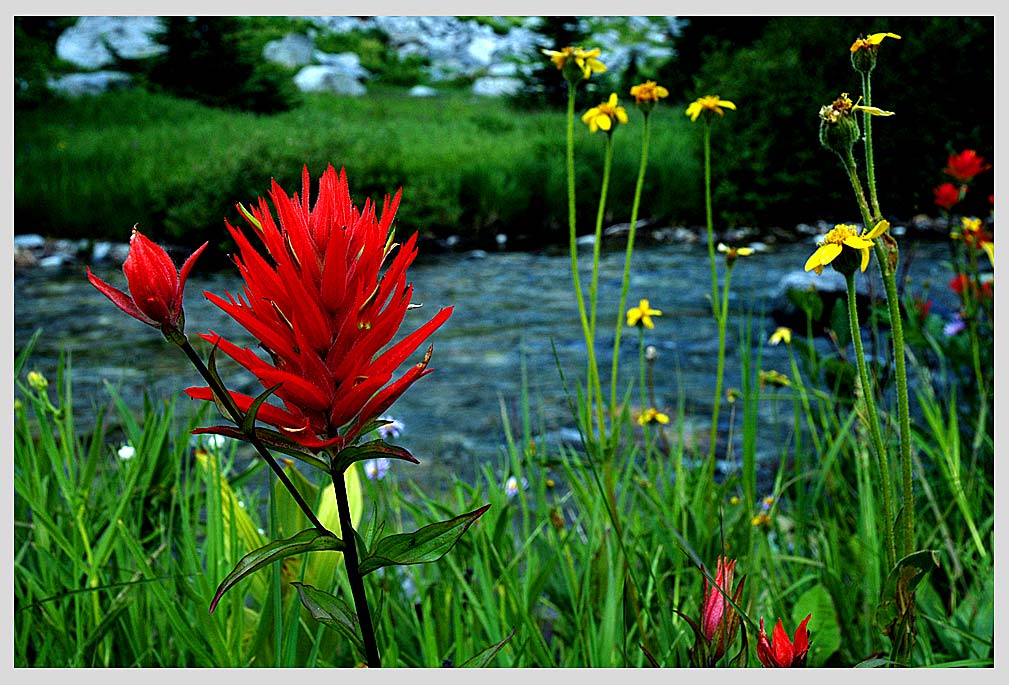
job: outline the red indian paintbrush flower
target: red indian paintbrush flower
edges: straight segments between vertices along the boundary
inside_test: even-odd
[[[165,250],[147,238],[134,227],[130,240],[129,254],[123,265],[130,296],[101,280],[88,269],[87,274],[90,282],[123,311],[144,323],[163,330],[172,329],[181,330],[184,322],[182,306],[185,281],[196,260],[208,243],[204,243],[185,262],[180,273]]]
[[[951,154],[948,158],[948,162],[947,166],[943,171],[948,175],[962,182],[969,182],[976,175],[990,168],[991,164],[985,164],[984,158],[978,155],[975,150],[968,149],[956,154]]]
[[[745,578],[741,578],[737,586],[733,588],[733,578],[736,561],[722,557],[718,557],[715,578],[715,585],[709,588],[707,577],[704,577],[703,590],[704,597],[701,609],[701,632],[712,650],[709,654],[712,664],[724,655],[727,644],[733,640],[741,622],[741,618],[733,606],[726,599],[727,594],[737,605],[741,600]]]
[[[801,667],[805,666],[809,643],[809,631],[805,628],[812,614],[809,614],[799,625],[795,633],[794,641],[790,641],[780,618],[775,626],[770,642],[765,631],[763,618],[761,618],[757,646],[757,656],[764,666],[770,668],[778,668]]]
[[[263,257],[242,232],[225,222],[240,251],[234,259],[244,280],[244,295],[220,297],[208,292],[204,294],[256,338],[269,355],[270,362],[212,332],[201,335],[256,376],[265,389],[279,385],[275,393],[284,407],[263,403],[256,417],[304,447],[341,449],[350,444],[414,382],[431,371],[426,368],[431,353],[390,384],[394,371],[451,315],[452,308],[444,308],[420,328],[388,347],[411,305],[412,285],[406,283],[406,270],[416,257],[416,233],[396,250],[390,229],[401,195],[385,199],[380,218],[370,200],[360,210],[351,201],[345,173],[329,166],[320,180],[315,207],[309,205],[310,176],[304,168],[302,194],[289,197],[275,181],[270,194],[277,217],[276,223],[264,198],[249,212],[239,206],[267,252]],[[230,392],[239,409],[246,413],[254,400],[251,396]],[[186,389],[191,398],[213,400],[209,386]]]
[[[933,189],[935,204],[941,208],[949,210],[960,201],[960,189],[952,183],[946,182]]]

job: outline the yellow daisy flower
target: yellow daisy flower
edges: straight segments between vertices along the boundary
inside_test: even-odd
[[[670,420],[669,416],[653,408],[647,408],[638,418],[638,423],[642,426],[653,423],[668,424]]]
[[[641,299],[638,307],[630,308],[627,312],[627,324],[631,326],[639,325],[651,329],[655,328],[651,316],[661,316],[662,312],[659,310],[651,309],[648,299]]]
[[[887,230],[890,225],[888,221],[882,220],[870,232],[859,235],[855,226],[839,224],[828,233],[805,264],[805,271],[813,270],[818,274],[822,273],[823,267],[834,261],[842,252],[845,246],[861,251],[860,271],[864,272],[868,264],[873,240]]]
[[[774,332],[769,339],[769,345],[777,345],[782,342],[790,345],[792,336],[792,329],[785,327],[778,327]]]
[[[902,39],[899,35],[889,32],[883,32],[872,34],[867,38],[859,38],[851,45],[850,52],[853,53],[860,49],[869,49],[873,46],[877,46],[881,43],[883,39],[888,37],[896,39]]]
[[[717,113],[720,117],[724,115],[723,107],[727,109],[736,110],[736,106],[733,102],[725,100],[721,100],[718,95],[700,97],[686,108],[686,115],[691,117],[691,121],[696,121],[699,116],[704,112],[712,112]]]
[[[740,248],[726,246],[724,243],[719,243],[717,247],[718,251],[726,254],[726,262],[727,266],[731,267],[739,256],[748,256],[754,254],[754,249],[750,247],[738,247]]]
[[[568,46],[559,51],[542,49],[542,53],[548,56],[558,69],[563,71],[568,63],[573,62],[581,72],[584,79],[589,79],[592,73],[601,73],[607,70],[606,66],[597,59],[602,52],[598,49],[587,50],[580,47],[574,47]]]
[[[618,98],[617,93],[611,93],[609,100],[589,109],[582,117],[582,121],[589,126],[590,132],[595,133],[598,129],[608,132],[618,123],[627,123],[628,119],[626,110],[617,104]]]
[[[630,94],[635,97],[636,103],[656,102],[661,98],[668,97],[669,93],[665,87],[660,86],[654,81],[648,81],[631,87]]]

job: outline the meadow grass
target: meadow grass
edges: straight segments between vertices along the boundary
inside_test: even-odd
[[[438,238],[457,233],[480,244],[492,244],[500,232],[518,242],[539,245],[560,241],[566,224],[563,143],[555,134],[563,124],[563,112],[518,109],[501,100],[451,92],[429,98],[410,97],[405,90],[385,87],[360,98],[313,95],[294,111],[268,116],[218,110],[167,96],[133,91],[63,102],[58,109],[18,111],[15,124],[15,212],[19,229],[57,237],[124,240],[135,222],[161,240],[198,244],[210,236],[224,236],[223,218],[237,222],[235,206],[265,195],[273,176],[290,193],[299,188],[303,164],[316,176],[330,163],[348,168],[357,198],[379,198],[403,186],[405,198],[398,217],[404,226]],[[672,113],[656,111],[652,128],[653,171],[645,187],[651,216],[698,216],[692,195],[660,189],[695,187],[697,167],[688,132]],[[629,214],[639,145],[638,132],[630,129],[615,148],[612,205],[607,220],[622,221]],[[603,158],[597,143],[581,132],[576,143],[585,161],[577,170],[581,183],[596,186],[596,157]],[[577,206],[587,225],[598,209],[590,195]]]
[[[711,573],[719,553],[735,558],[748,588],[741,603],[746,640],[733,642],[723,663],[755,666],[756,624],[783,618],[787,631],[812,612],[809,666],[847,666],[886,662],[888,643],[874,624],[885,560],[881,559],[879,505],[872,496],[874,471],[853,405],[821,387],[824,378],[799,374],[796,360],[788,388],[760,385],[760,341],[751,340],[748,323],[741,325],[742,390],[728,408],[744,459],[712,486],[698,467],[706,450],[685,439],[683,406],[668,426],[639,426],[626,411],[614,419],[624,437],[613,464],[621,536],[617,534],[597,470],[582,446],[548,444],[532,397],[523,392],[518,421],[502,410],[506,436],[497,464],[484,464],[472,481],[458,479],[436,492],[425,492],[409,479],[408,465],[397,465],[381,480],[360,479],[356,515],[365,540],[382,530],[402,530],[489,502],[492,507],[440,563],[386,568],[367,583],[383,665],[410,667],[458,666],[510,637],[486,662],[501,667],[633,667],[650,665],[647,654],[663,667],[687,666],[694,637],[676,610],[697,621],[702,595],[702,563]],[[291,580],[347,593],[343,573],[314,573],[292,558],[252,577],[208,615],[215,587],[245,552],[283,530],[295,507],[279,487],[264,501],[260,468],[238,469],[234,446],[194,445],[188,431],[206,417],[181,417],[171,402],[130,409],[110,389],[94,426],[75,426],[69,358],[51,386],[41,391],[24,380],[30,367],[30,344],[15,361],[16,415],[15,443],[14,656],[16,666],[355,666],[361,659],[335,629],[312,620],[297,600]],[[938,550],[942,563],[919,587],[919,635],[913,665],[993,665],[993,490],[990,435],[976,454],[965,448],[955,397],[919,396],[925,419],[914,427],[923,548]],[[782,441],[779,464],[759,465],[745,456],[761,430],[754,409],[769,401],[795,417],[791,439]],[[116,456],[117,446],[129,443],[137,452],[129,461]],[[310,500],[317,487],[301,478],[299,486]],[[510,496],[503,485],[510,475],[521,485]]]

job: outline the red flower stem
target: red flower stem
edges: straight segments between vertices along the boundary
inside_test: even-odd
[[[343,471],[333,471],[332,477],[339,515],[342,536],[345,542],[344,560],[360,627],[368,668],[381,668],[381,662],[376,642],[362,575],[359,570],[359,560],[356,543],[356,535],[353,527],[346,484]]]
[[[244,416],[234,402],[229,392],[215,379],[183,333],[179,332],[181,340],[174,337],[168,338],[182,349],[201,375],[207,382],[215,395],[226,407],[232,419],[239,427]],[[289,492],[302,511],[314,527],[322,531],[330,532],[319,520],[313,511],[287,476],[276,460],[253,432],[245,433],[245,439],[252,445],[268,464]]]

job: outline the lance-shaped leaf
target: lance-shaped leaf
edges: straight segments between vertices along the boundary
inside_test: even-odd
[[[438,560],[450,550],[470,525],[486,512],[490,505],[488,504],[476,510],[439,523],[431,524],[411,533],[395,534],[379,540],[375,547],[360,563],[359,571],[363,575],[386,566],[426,563]]]
[[[325,625],[335,629],[353,642],[356,648],[362,653],[364,652],[363,643],[356,614],[343,600],[309,585],[298,582],[291,582],[297,589],[302,603],[309,611],[314,619]]]
[[[276,430],[260,427],[255,429],[255,437],[266,446],[273,450],[290,456],[325,472],[329,474],[330,466],[326,461],[305,451],[305,449],[297,443],[285,437]],[[192,430],[192,434],[213,434],[245,441],[248,441],[248,435],[237,427],[224,425],[216,425]]]
[[[357,461],[381,457],[401,459],[415,464],[420,463],[409,451],[401,447],[391,445],[380,439],[377,439],[360,445],[347,447],[340,451],[333,459],[333,467],[336,472],[341,472]]]
[[[221,378],[217,370],[216,357],[216,353],[218,349],[218,342],[215,342],[209,354],[208,363],[208,371],[211,376],[219,387],[223,388],[227,387]],[[211,386],[213,400],[221,414],[226,418],[238,424],[241,417],[233,414],[230,408],[218,397],[217,393],[213,391],[213,386]]]
[[[282,384],[276,384],[257,396],[248,409],[243,419],[241,426],[241,430],[247,435],[252,434],[255,428],[256,417],[260,408],[267,399],[280,388]]]
[[[461,668],[485,668],[490,662],[504,646],[508,642],[511,640],[515,633],[514,627],[507,636],[501,641],[479,652],[458,666]]]
[[[274,542],[251,552],[241,559],[236,566],[220,584],[211,603],[209,612],[212,613],[223,594],[244,578],[271,563],[293,555],[316,551],[343,551],[345,546],[343,541],[328,531],[312,528],[301,532],[292,537]]]

